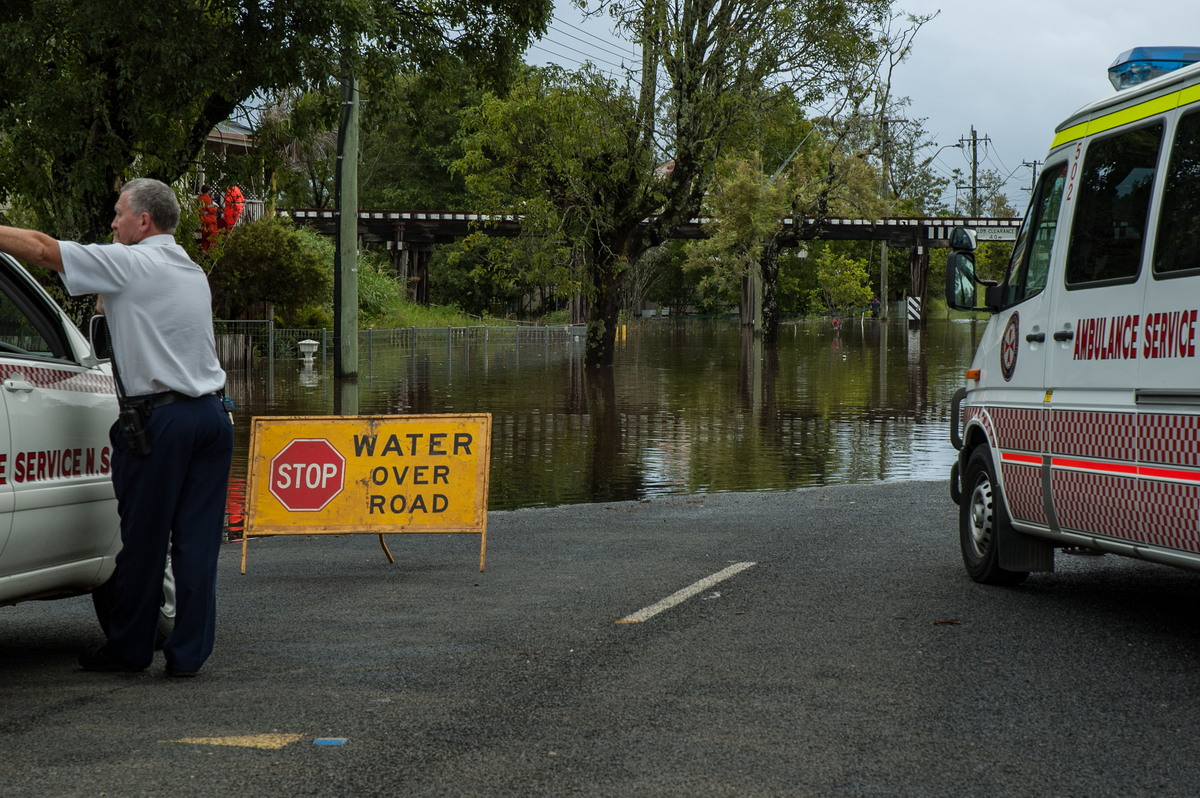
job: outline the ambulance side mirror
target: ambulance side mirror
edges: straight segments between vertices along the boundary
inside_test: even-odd
[[[963,227],[957,227],[952,231],[949,242],[952,250],[947,260],[945,294],[947,305],[952,309],[968,311],[986,309],[979,307],[977,300],[977,286],[982,285],[989,289],[997,284],[993,281],[981,280],[977,277],[974,255],[977,246],[976,231]]]
[[[975,265],[972,253],[960,251],[953,251],[947,259],[946,270],[946,301],[948,306],[957,310],[973,310],[976,306],[976,288]]]
[[[977,235],[975,230],[970,229],[963,227],[957,227],[952,230],[949,243],[952,250],[959,251],[974,252],[977,248]]]
[[[89,324],[89,338],[94,356],[100,360],[111,359],[112,355],[111,338],[106,317],[98,314],[91,317]]]

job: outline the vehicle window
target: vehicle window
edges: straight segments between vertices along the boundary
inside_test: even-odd
[[[1015,243],[1009,269],[1006,296],[1009,304],[1015,304],[1038,294],[1045,288],[1050,267],[1050,261],[1067,174],[1067,163],[1049,166],[1044,170]]]
[[[1200,270],[1200,112],[1194,112],[1182,117],[1178,126],[1167,172],[1155,248],[1154,273],[1174,276],[1189,270]]]
[[[62,358],[67,356],[69,349],[57,324],[57,318],[51,315],[43,308],[43,301],[36,297],[10,275],[0,273],[0,356],[11,354],[53,358]]]
[[[1149,205],[1163,130],[1162,124],[1158,123],[1094,141],[1088,147],[1079,181],[1066,269],[1066,281],[1069,288],[1089,284],[1134,281],[1138,275],[1146,233]]]

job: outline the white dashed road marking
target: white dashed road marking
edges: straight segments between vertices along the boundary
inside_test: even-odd
[[[657,614],[674,607],[686,600],[708,588],[737,574],[755,565],[755,562],[741,562],[730,566],[675,593],[654,604],[616,621],[616,623],[638,623],[647,620]]]

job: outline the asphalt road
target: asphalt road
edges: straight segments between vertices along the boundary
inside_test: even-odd
[[[811,489],[782,494],[728,494],[491,513],[486,573],[478,572],[479,536],[418,535],[389,538],[397,563],[388,565],[374,536],[253,539],[247,575],[239,574],[240,545],[226,546],[220,565],[221,613],[216,654],[197,680],[167,679],[156,669],[141,675],[88,674],[76,668],[78,650],[99,640],[87,598],[0,609],[0,796],[972,796],[1192,796],[1200,793],[1200,669],[1200,575],[1118,558],[1059,555],[1059,570],[1012,589],[977,586],[962,571],[947,486],[939,482]],[[651,608],[676,592],[737,564],[740,571],[659,612]]]

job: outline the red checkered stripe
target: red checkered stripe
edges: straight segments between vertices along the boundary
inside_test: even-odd
[[[1000,408],[988,408],[988,413],[994,424],[994,434],[992,438],[999,449],[1041,453],[1044,449],[1045,415],[1044,409]]]
[[[1161,481],[1200,486],[1200,453],[1195,450],[1199,425],[1195,417],[1156,414],[1061,412],[1052,413],[1051,464],[1053,468],[1088,472],[1144,481]]]
[[[1143,414],[1139,418],[1139,432],[1141,436],[1142,462],[1149,465],[1181,466],[1189,468],[1200,468],[1200,415]]]
[[[984,428],[997,452],[1003,491],[1012,518],[1040,524],[1047,524],[1041,481],[1041,473],[1045,410],[1040,409],[1002,408],[988,407],[981,415]]]
[[[1053,505],[1060,527],[1064,529],[1091,532],[1128,540],[1139,540],[1138,498],[1140,489],[1136,465],[1138,420],[1136,414],[1093,411],[1051,410],[1049,441]]]
[[[1049,449],[1055,455],[1077,456],[1107,460],[1132,462],[1136,460],[1138,448],[1138,417],[1132,413],[1120,413],[1089,411],[1067,411],[1053,410],[1050,415],[1050,428]]]
[[[1142,511],[1144,536],[1149,543],[1193,551],[1200,551],[1200,535],[1197,528],[1200,523],[1200,416],[1192,415],[1151,413],[1140,416],[1143,458],[1139,466],[1139,474],[1142,478]]]
[[[981,408],[977,407],[966,407],[962,409],[961,420],[961,424],[960,433],[964,433],[971,422],[978,418],[985,419]]]
[[[984,428],[989,440],[993,438],[994,432],[991,421],[984,407],[974,406],[970,407],[965,407],[962,412],[962,429],[959,431],[965,434],[967,428],[972,421],[978,421]]]
[[[17,375],[38,388],[79,392],[84,393],[115,394],[115,386],[112,377],[104,374],[95,369],[67,368],[60,368],[8,363],[0,363],[0,380],[10,379]]]
[[[1200,550],[1200,542],[1197,535],[1197,524],[1200,517],[1200,486],[1156,481],[1143,481],[1141,510],[1142,536],[1148,543],[1196,552]]]
[[[1046,525],[1048,521],[1046,516],[1042,493],[1040,463],[1031,460],[1004,460],[1001,465],[1004,495],[1006,496],[1010,514],[1012,518]]]
[[[1139,485],[1137,480],[1109,475],[1067,470],[1053,470],[1051,476],[1055,513],[1062,529],[1102,533],[1107,536],[1139,541],[1140,517],[1137,500]]]
[[[1200,421],[1195,416],[1064,411],[1053,413],[1052,432],[1055,508],[1061,527],[1089,531],[1176,549],[1200,552],[1200,452],[1196,451]]]
[[[1057,520],[1063,529],[1089,532],[1176,549],[1200,552],[1200,416],[1055,410],[1049,413],[1049,440],[1052,489]],[[1047,524],[1042,497],[1040,466],[1046,461],[1034,438],[1040,411],[1003,408],[971,409],[965,416],[982,422],[999,454],[1000,466],[1011,515],[1017,519]],[[994,431],[987,422],[995,418]]]

